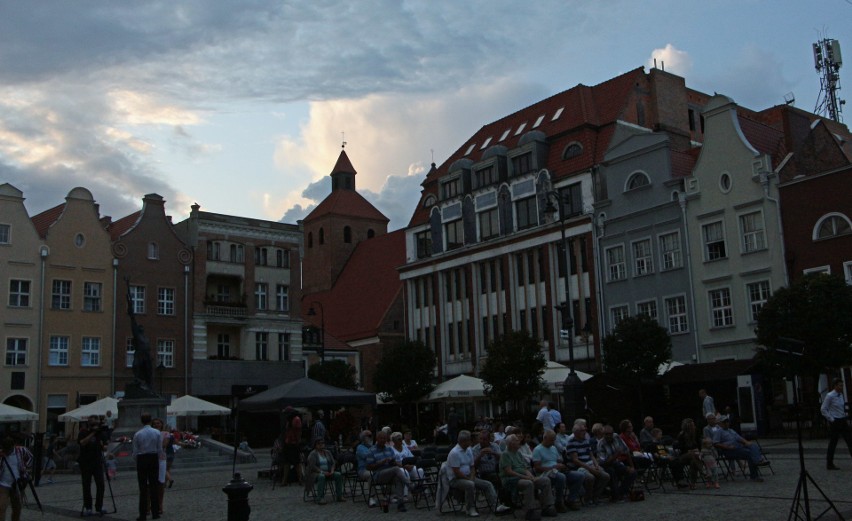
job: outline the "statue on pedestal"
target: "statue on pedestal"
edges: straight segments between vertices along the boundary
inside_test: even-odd
[[[144,332],[144,328],[136,322],[132,296],[130,289],[130,277],[124,277],[127,285],[127,313],[130,318],[134,350],[134,357],[132,367],[135,381],[127,386],[126,397],[147,397],[158,396],[153,387],[153,367],[151,356],[150,343]]]

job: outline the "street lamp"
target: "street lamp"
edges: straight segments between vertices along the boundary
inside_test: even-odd
[[[574,320],[572,316],[569,280],[570,276],[569,243],[566,238],[565,225],[568,216],[565,210],[565,202],[561,194],[555,191],[547,191],[547,204],[544,210],[545,215],[549,215],[552,221],[558,210],[560,225],[561,239],[564,256],[564,278],[565,302],[557,308],[561,313],[562,330],[567,333],[569,354],[569,373],[563,384],[563,390],[565,397],[565,413],[573,420],[579,418],[583,413],[583,385],[575,370],[574,349]],[[554,201],[558,204],[558,208],[554,205]]]
[[[307,315],[313,317],[317,314],[313,306],[315,305],[319,307],[321,315],[321,335],[320,342],[319,353],[321,360],[321,364],[324,363],[325,346],[324,321],[324,309],[321,303],[317,301],[313,301],[308,311]]]

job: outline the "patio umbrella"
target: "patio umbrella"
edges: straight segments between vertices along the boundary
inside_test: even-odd
[[[167,406],[167,416],[222,416],[231,414],[231,409],[212,403],[190,395],[186,395],[172,401],[171,405]]]
[[[542,376],[546,386],[551,392],[561,391],[564,382],[570,372],[569,368],[559,363],[552,361],[548,361],[546,368]],[[592,375],[581,371],[575,371],[581,382],[583,382],[592,377]]]
[[[38,414],[34,412],[29,411],[5,404],[0,404],[0,422],[7,423],[11,423],[23,421],[31,421],[38,420]]]
[[[58,418],[59,421],[82,421],[93,415],[100,416],[106,416],[106,411],[111,411],[114,419],[118,417],[118,400],[111,397],[106,397],[68,412],[61,414]]]
[[[466,375],[459,375],[436,386],[430,394],[426,397],[424,401],[439,401],[449,399],[459,400],[481,398],[485,397],[484,381],[478,378]]]

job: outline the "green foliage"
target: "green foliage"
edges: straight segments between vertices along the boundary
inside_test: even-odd
[[[757,342],[768,349],[764,355],[771,367],[778,363],[786,367],[794,366],[796,374],[815,375],[852,364],[852,288],[839,276],[824,274],[812,274],[798,280],[789,287],[780,289],[774,293],[762,309],[758,317]],[[788,349],[790,345],[785,345],[784,338],[793,339],[804,342],[805,350],[801,357],[795,357],[791,363],[788,357],[779,357],[776,349]]]
[[[313,365],[308,368],[308,376],[312,379],[337,387],[354,390],[357,389],[356,374],[356,368],[342,360],[336,359]]]
[[[672,356],[671,341],[667,330],[658,324],[655,320],[644,314],[625,318],[617,325],[613,333],[603,339],[603,354],[605,371],[616,379],[628,382],[637,381],[644,377],[656,377],[659,365],[670,361]]]
[[[524,331],[512,331],[494,340],[487,348],[487,359],[480,370],[480,376],[483,380],[486,394],[498,403],[508,402],[516,404],[527,401],[533,397],[538,396],[544,391],[542,376],[546,367],[546,360],[537,340]]]
[[[420,341],[404,341],[394,345],[386,346],[383,350],[382,357],[376,368],[374,383],[377,392],[381,394],[383,399],[389,399],[401,404],[412,403],[430,392],[433,387],[431,382],[436,361],[434,352]]]

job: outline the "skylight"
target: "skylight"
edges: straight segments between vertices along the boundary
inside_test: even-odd
[[[546,115],[540,115],[537,119],[532,128],[537,128],[542,122],[545,116]]]
[[[492,137],[488,137],[480,148],[484,150],[488,145],[489,145],[492,139]]]
[[[524,123],[520,125],[514,135],[519,135],[525,128],[527,123],[525,121]]]
[[[472,152],[476,145],[475,143],[474,143],[470,145],[470,146],[467,150],[464,155],[466,156],[471,154],[470,153]]]
[[[564,110],[564,107],[560,107],[555,113],[551,120],[552,121],[558,120]]]
[[[508,129],[507,128],[501,136],[499,140],[501,142],[506,139],[506,138],[509,134],[511,132],[511,128]]]

